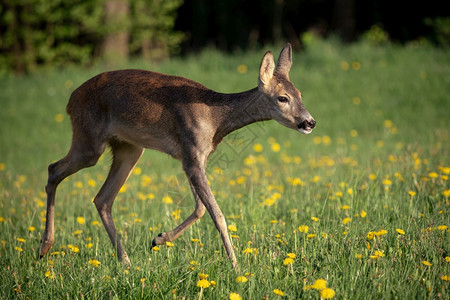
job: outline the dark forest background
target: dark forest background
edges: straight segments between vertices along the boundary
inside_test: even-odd
[[[212,0],[32,0],[0,0],[0,73],[12,72],[21,73],[30,72],[41,66],[89,65],[96,61],[104,61],[110,63],[121,63],[133,57],[140,57],[146,60],[161,60],[170,56],[198,51],[206,47],[211,47],[226,51],[250,50],[261,46],[289,41],[299,50],[305,46],[305,40],[312,36],[323,37],[338,37],[344,44],[364,40],[374,44],[394,43],[407,45],[414,44],[448,47],[450,40],[450,23],[449,10],[444,8],[446,1],[438,0],[420,1],[358,0]]]

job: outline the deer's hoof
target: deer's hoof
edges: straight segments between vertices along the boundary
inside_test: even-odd
[[[49,252],[53,244],[53,241],[42,241],[40,246],[38,250],[38,258],[40,259],[46,254]]]
[[[153,239],[152,243],[152,247],[154,247],[158,245],[163,245],[166,241],[165,234],[163,233],[159,233],[157,237]]]

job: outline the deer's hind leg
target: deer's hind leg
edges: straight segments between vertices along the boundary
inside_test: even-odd
[[[71,147],[67,155],[63,158],[55,163],[48,166],[48,181],[46,186],[47,200],[46,222],[44,231],[38,253],[41,259],[52,247],[54,240],[54,208],[56,189],[60,182],[69,176],[75,173],[81,169],[95,165],[103,152],[105,148],[105,144],[100,141],[96,138],[92,138],[88,135],[79,135],[75,129]]]
[[[107,178],[99,192],[96,196],[94,202],[110,239],[117,252],[118,260],[126,263],[130,263],[128,256],[121,243],[118,237],[111,213],[114,200],[123,184],[124,184],[143,152],[143,148],[124,142],[114,141],[110,143],[113,156],[113,161]]]

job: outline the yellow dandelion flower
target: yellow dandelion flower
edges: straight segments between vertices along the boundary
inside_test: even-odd
[[[307,239],[311,239],[315,237],[317,235],[315,234],[308,234],[307,237]]]
[[[287,258],[285,258],[283,262],[283,265],[290,265],[294,263],[294,259],[289,257]]]
[[[208,274],[200,273],[198,275],[200,279],[206,279],[209,275]]]
[[[91,259],[87,262],[91,265],[91,266],[96,267],[100,266],[101,262],[97,260]]]
[[[161,249],[157,246],[155,246],[151,249],[154,251],[155,251],[155,252],[160,250]]]
[[[191,238],[191,242],[195,243],[199,243],[201,241],[198,239],[193,238],[192,240]]]
[[[438,173],[434,172],[430,172],[428,175],[429,177],[434,179],[435,178],[439,177]]]
[[[425,260],[423,260],[422,263],[423,265],[428,266],[432,266],[432,263],[429,262]]]
[[[55,121],[59,123],[63,122],[64,118],[64,115],[60,113],[56,114],[54,117]]]
[[[370,231],[367,235],[367,239],[369,240],[373,240],[375,235],[375,233],[371,231],[371,233]]]
[[[248,69],[247,65],[243,64],[239,65],[238,65],[237,69],[238,73],[243,74],[247,73]]]
[[[388,233],[387,230],[382,229],[374,233],[376,236],[380,236],[384,235]]]
[[[209,281],[205,279],[202,279],[198,281],[196,285],[198,286],[196,287],[199,287],[203,289],[203,288],[207,288],[211,286],[209,285],[211,285]]]
[[[6,167],[5,163],[0,163],[0,171],[4,171],[6,168]]]
[[[85,222],[85,218],[81,216],[80,216],[76,218],[76,221],[80,224],[84,224]]]
[[[351,220],[351,218],[347,217],[342,220],[343,224],[346,224],[350,222]]]
[[[450,281],[450,276],[448,275],[444,275],[440,277],[442,281],[443,280],[446,281]]]
[[[335,295],[335,291],[333,289],[329,288],[325,288],[320,291],[320,297],[323,299],[332,299]]]
[[[16,238],[17,241],[21,243],[25,243],[27,241],[23,238]]]
[[[240,282],[244,283],[248,281],[247,277],[243,276],[239,276],[236,278],[236,282]]]
[[[408,194],[412,197],[416,195],[416,192],[414,191],[408,191]]]
[[[19,252],[22,252],[24,250],[20,247],[17,247],[17,245],[14,249]]]
[[[241,296],[237,293],[231,293],[229,296],[229,300],[242,300]]]
[[[228,228],[229,231],[232,232],[237,232],[237,227],[234,225],[229,225]]]
[[[346,210],[350,209],[350,206],[348,205],[345,205],[341,206],[342,211],[343,210]]]
[[[401,229],[396,229],[396,232],[401,235],[404,235],[405,233],[405,231]]]
[[[312,288],[317,290],[321,290],[325,288],[326,288],[327,283],[326,280],[322,279],[317,279],[311,287]]]
[[[450,263],[450,256],[446,256],[445,259],[446,261]]]
[[[392,181],[391,180],[386,178],[387,179],[385,179],[382,181],[383,185],[388,186],[392,185]]]
[[[48,278],[52,279],[56,276],[49,270],[45,272],[44,275],[44,276]]]
[[[288,257],[294,259],[292,258],[296,258],[296,254],[294,253],[288,253],[287,255]]]
[[[86,246],[85,247],[89,249],[93,247],[93,244],[92,243],[88,243],[84,245]]]
[[[274,289],[273,292],[275,294],[281,296],[285,296],[284,292],[278,289]]]
[[[173,199],[169,196],[167,196],[169,195],[165,196],[162,198],[162,202],[166,204],[171,204],[173,203]]]
[[[33,226],[29,226],[28,230],[30,231],[28,232],[32,232],[36,230],[37,229]]]
[[[365,218],[367,214],[366,211],[362,210],[360,213],[360,217],[362,218]]]
[[[307,233],[309,229],[310,228],[306,225],[302,225],[298,227],[298,230],[303,233]]]
[[[318,222],[320,220],[316,217],[311,217],[311,220],[315,222]]]
[[[279,152],[281,148],[281,146],[277,143],[276,142],[271,145],[271,150],[274,152]]]
[[[386,255],[382,252],[384,251],[376,250],[374,251],[374,255],[375,255],[379,257],[383,257]]]
[[[216,282],[212,280],[210,282],[211,286],[215,286],[216,284]]]
[[[361,254],[355,254],[355,258],[360,259],[364,256]]]
[[[254,144],[253,146],[253,150],[256,152],[262,152],[263,150],[263,146],[260,144]]]
[[[449,198],[450,196],[450,190],[444,190],[442,193],[442,194],[444,197]]]
[[[169,247],[174,247],[174,244],[172,242],[168,241],[164,243],[166,244],[165,245]]]
[[[437,230],[438,229],[442,231],[446,230],[448,227],[445,225],[439,225],[441,226],[437,226]]]

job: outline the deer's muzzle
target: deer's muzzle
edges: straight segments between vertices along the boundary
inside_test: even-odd
[[[308,134],[311,133],[313,128],[315,128],[316,124],[316,122],[315,120],[311,118],[310,120],[305,120],[302,122],[298,124],[298,131],[304,134]]]

